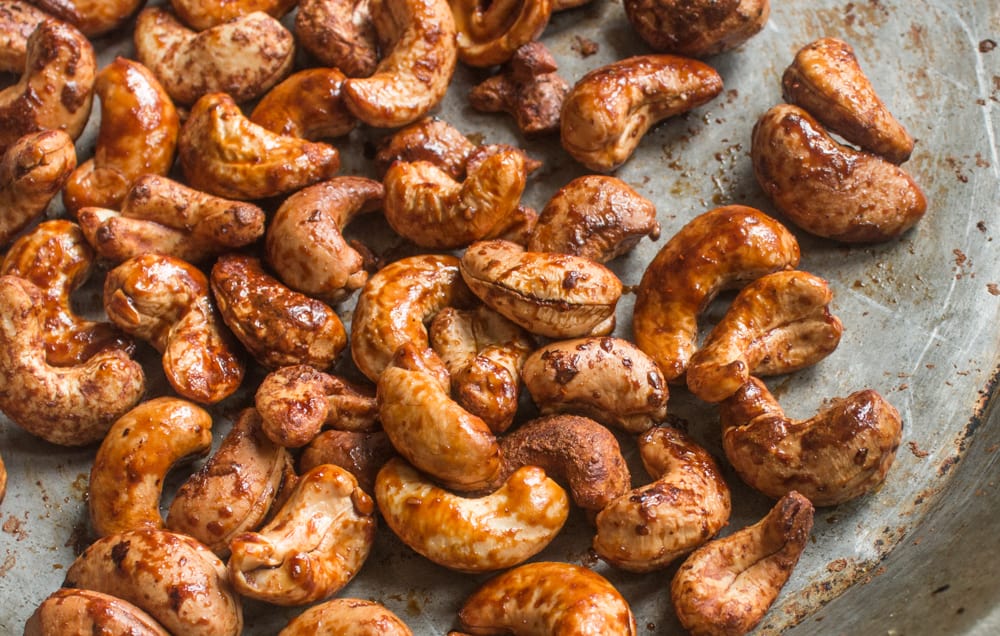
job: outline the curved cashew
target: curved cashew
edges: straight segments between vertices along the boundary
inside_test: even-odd
[[[63,586],[93,590],[114,596],[129,602],[144,610],[172,634],[184,634],[192,636],[237,636],[244,626],[240,599],[233,591],[227,578],[226,567],[210,550],[194,539],[183,535],[155,529],[143,529],[120,533],[99,539],[84,551],[69,568]]]
[[[897,410],[872,388],[856,392],[845,398],[837,399],[810,419],[794,420],[787,417],[778,402],[761,381],[751,377],[748,383],[721,404],[720,413],[723,429],[723,447],[729,461],[747,484],[770,497],[778,498],[795,489],[819,507],[836,505],[867,494],[883,482],[893,462],[902,437],[903,423]]]
[[[25,135],[10,145],[0,158],[0,207],[3,211],[0,221],[0,247],[6,244],[45,212],[50,202],[60,190],[76,166],[76,156],[73,140],[64,132],[57,130],[49,130]]]
[[[181,130],[178,147],[180,162],[188,184],[197,189],[220,196],[241,199],[256,199],[269,197],[300,189],[315,182],[332,177],[340,167],[339,152],[333,146],[275,134],[249,121],[229,96],[222,93],[211,93],[198,100]]]
[[[364,123],[378,127],[398,127],[412,122],[426,115],[443,98],[455,69],[457,53],[454,18],[446,0],[371,0],[371,12],[379,42],[386,53],[370,77],[346,79],[343,86],[344,98],[349,110]]]
[[[235,587],[242,595],[280,605],[301,605],[327,598],[341,589],[357,574],[367,557],[374,541],[375,526],[374,501],[360,489],[351,473],[336,466],[321,465],[301,477],[288,499],[269,524],[256,533],[245,533],[234,537],[230,544],[229,573]]]
[[[301,292],[334,303],[342,301],[367,281],[368,275],[364,268],[366,258],[346,242],[341,232],[344,227],[359,215],[379,209],[382,205],[383,187],[381,183],[362,177],[339,177],[306,188],[286,199],[269,223],[265,246],[268,262],[284,283]]]
[[[638,439],[643,465],[655,481],[624,494],[606,506],[596,517],[597,532],[592,547],[603,560],[626,571],[645,572],[661,569],[680,556],[689,552],[712,537],[728,523],[731,507],[730,492],[717,465],[708,452],[679,430],[668,427],[658,427],[648,431]]]
[[[304,70],[293,74],[266,93],[251,113],[250,121],[279,135],[291,136],[313,140],[344,136],[357,126],[357,119],[347,110],[342,97],[342,85],[346,77],[338,68],[314,68]]]
[[[566,338],[609,333],[614,327],[615,309],[622,292],[622,283],[609,269],[587,258],[547,252],[530,252],[512,242],[500,240],[474,242],[466,251],[460,261],[462,277],[470,288],[486,305],[534,334],[554,338]]]
[[[305,472],[323,464],[333,464],[350,472],[357,480],[361,488],[367,493],[373,493],[377,473],[396,452],[384,431],[360,431],[328,430],[317,435],[304,450],[300,458],[299,467],[300,472]]]
[[[479,572],[503,569],[523,562],[543,549],[560,531],[568,516],[569,502],[565,492],[539,468],[530,466],[519,469],[499,489],[483,497],[466,499],[438,487],[401,458],[390,459],[378,474],[375,488],[376,500],[385,522],[406,545],[435,563],[462,572]]]
[[[75,26],[87,37],[94,38],[106,34],[119,28],[133,16],[146,0],[32,0],[33,3],[41,9]]]
[[[501,64],[510,59],[520,47],[535,40],[547,26],[552,12],[552,0],[504,0],[500,2],[483,2],[479,0],[449,0],[455,20],[457,34],[458,56],[461,61],[471,66],[486,67]]]
[[[754,208],[732,205],[714,209],[693,219],[668,241],[646,268],[637,291],[633,320],[635,343],[656,361],[669,383],[679,379],[685,374],[690,359],[697,347],[698,316],[722,289],[738,287],[769,273],[796,267],[801,256],[797,240],[783,225]]]
[[[717,54],[737,47],[761,31],[769,18],[770,10],[770,0],[626,0],[625,9],[627,17],[642,39],[655,50],[693,57],[702,57]]]
[[[99,448],[90,473],[88,504],[91,526],[98,537],[143,528],[163,528],[159,507],[164,479],[171,467],[185,458],[204,456],[210,451],[212,440],[212,418],[206,411],[184,400],[162,396],[140,404],[118,419],[112,426]]]
[[[762,619],[791,574],[806,546],[813,523],[813,506],[806,498],[793,491],[781,499],[761,521],[724,538],[712,541],[697,550],[685,560],[671,582],[671,599],[680,623],[693,635],[746,634]]]
[[[368,77],[374,73],[378,64],[378,43],[372,18],[372,3],[368,0],[300,0],[295,21],[295,33],[301,45],[325,67],[336,67],[349,77]]]
[[[638,633],[634,617],[627,602],[608,580],[587,568],[568,563],[550,562],[537,562],[520,566],[490,579],[468,598],[459,612],[459,620],[464,630],[477,634],[551,634],[557,636],[576,634],[613,634],[621,636],[634,636]]]
[[[297,4],[296,0],[169,0],[173,9],[184,23],[198,31],[203,31],[255,12],[264,12],[277,19],[285,15]]]
[[[0,72],[9,73],[21,73],[24,69],[27,56],[27,45],[28,39],[38,26],[51,15],[22,0],[1,0],[0,5]]]
[[[896,120],[878,96],[855,56],[853,48],[847,43],[836,38],[822,38],[811,43],[799,50],[793,62],[785,71],[782,78],[783,97],[787,102],[799,106],[810,113],[825,126],[849,141],[896,164],[904,163],[913,151],[914,141],[901,123]]]
[[[72,446],[86,445],[102,439],[115,420],[134,406],[141,398],[145,390],[145,378],[142,367],[121,350],[106,350],[97,353],[81,364],[70,367],[53,367],[47,362],[44,338],[44,294],[32,282],[13,276],[1,276],[0,282],[0,409],[10,420],[30,433],[56,444]]]
[[[170,98],[150,70],[139,63],[119,57],[98,73],[94,88],[101,102],[101,126],[93,156],[73,171],[62,197],[67,209],[71,214],[83,207],[92,206],[118,209],[133,181],[144,174],[164,175],[172,168],[180,125],[177,112]]]
[[[909,174],[897,166],[874,155],[854,150],[835,141],[812,116],[797,106],[783,104],[774,107],[761,116],[753,128],[751,154],[756,180],[777,208],[798,226],[816,235],[846,242],[876,242],[895,238],[917,223],[926,211],[927,202],[921,188]]]
[[[347,344],[347,335],[339,316],[326,304],[289,289],[265,272],[258,259],[244,255],[230,254],[220,258],[213,267],[211,275],[211,287],[221,315],[226,324],[258,362],[269,368],[300,364],[308,364],[320,369],[328,368]]]
[[[211,298],[207,279],[198,269],[180,259],[154,254],[147,254],[126,261],[108,273],[104,288],[104,305],[108,317],[126,333],[147,341],[163,354],[162,364],[167,380],[180,395],[200,403],[213,404],[229,396],[239,387],[245,372],[245,366],[238,356],[230,335],[225,331]]]
[[[277,636],[412,636],[412,632],[403,621],[383,606],[375,602],[357,599],[337,598],[310,608],[288,623]]]
[[[591,170],[605,172],[615,170],[630,157],[649,128],[667,118],[686,112],[711,100],[721,92],[723,87],[721,77],[714,69],[698,61],[671,55],[648,55],[627,58],[588,72],[574,86],[566,96],[561,113],[561,139],[564,149],[575,159]]]
[[[89,590],[62,588],[53,593],[42,602],[25,624],[23,636],[45,636],[49,634],[102,634],[110,636],[171,636],[151,616],[131,603],[109,595]]]

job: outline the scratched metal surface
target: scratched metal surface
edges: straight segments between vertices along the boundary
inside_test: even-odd
[[[999,552],[995,535],[1000,523],[989,511],[1000,499],[995,482],[999,432],[992,403],[998,364],[1000,269],[993,242],[1000,231],[1000,164],[996,136],[1000,123],[1000,49],[1000,8],[994,0],[834,1],[776,1],[766,30],[739,49],[710,59],[726,81],[723,96],[692,113],[661,124],[644,137],[637,154],[616,174],[656,203],[664,237],[655,243],[647,241],[612,265],[627,285],[637,284],[645,266],[664,242],[691,217],[717,205],[740,202],[774,212],[753,181],[748,153],[751,128],[758,115],[780,100],[779,77],[798,47],[821,36],[839,36],[851,42],[878,92],[919,141],[907,168],[922,185],[931,204],[926,218],[902,239],[878,246],[848,247],[798,234],[803,250],[802,268],[828,278],[835,290],[834,310],[847,327],[840,349],[812,370],[769,382],[791,416],[808,417],[828,398],[871,386],[899,407],[905,422],[903,445],[885,486],[865,499],[818,511],[812,540],[792,578],[757,632],[832,633],[996,633],[997,575],[981,564]],[[88,540],[85,495],[94,448],[75,450],[45,445],[5,421],[0,428],[0,449],[9,469],[9,491],[0,512],[0,633],[18,633],[37,604],[60,585],[66,569]],[[411,552],[382,527],[371,556],[359,576],[339,595],[377,599],[401,616],[417,634],[440,634],[451,628],[462,601],[487,576],[468,576],[445,571]],[[645,50],[632,33],[618,1],[594,0],[593,4],[555,17],[543,35],[570,83],[590,69]],[[525,143],[506,116],[477,114],[465,102],[466,89],[482,75],[460,67],[451,90],[436,114],[483,141],[522,144],[546,164],[532,179],[524,200],[539,209],[557,189],[584,171],[561,151],[555,138]],[[642,634],[680,633],[666,590],[674,569],[642,576],[613,571],[587,554],[592,531],[576,513],[563,532],[538,558],[584,563],[609,577],[632,603]],[[722,460],[716,412],[675,389],[670,410],[687,421],[691,432]],[[727,533],[760,519],[771,503],[742,486],[731,469],[725,471],[734,493],[734,511]],[[300,610],[246,603],[247,634],[272,634]],[[337,143],[344,155],[344,173],[368,174],[371,141],[384,133],[358,132]],[[216,444],[251,394],[248,388],[216,408]],[[376,249],[394,249],[383,222],[370,218],[347,231],[363,238],[381,236]],[[125,34],[98,42],[105,63],[116,53],[131,54]],[[619,335],[628,336],[633,297],[625,296],[619,307]],[[153,394],[167,390],[154,358],[148,358]],[[97,117],[77,146],[82,157],[92,151]],[[93,312],[99,304],[97,284],[76,300]],[[581,51],[588,39],[599,46],[589,57]],[[634,444],[625,440],[625,449],[634,462]],[[185,476],[172,474],[168,490]],[[351,302],[339,308],[348,321]]]

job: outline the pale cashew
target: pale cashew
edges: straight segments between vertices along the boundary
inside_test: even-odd
[[[23,636],[46,636],[50,634],[100,634],[104,636],[171,636],[151,616],[131,603],[115,597],[91,590],[62,588],[53,593],[42,602],[25,624]]]
[[[382,205],[383,187],[381,183],[362,177],[338,177],[301,190],[287,199],[273,216],[268,226],[265,248],[268,262],[283,282],[296,290],[331,303],[340,302],[365,284],[368,278],[365,257],[347,243],[342,234],[342,229],[359,215],[379,209]]]
[[[328,430],[317,435],[304,450],[300,458],[299,467],[300,472],[305,472],[323,464],[333,464],[350,472],[357,480],[361,488],[367,493],[373,493],[377,473],[396,452],[384,430],[360,431]]]
[[[459,620],[463,629],[472,634],[513,634],[517,636],[548,634],[555,636],[569,636],[575,634],[600,634],[622,636],[636,636],[638,632],[634,616],[628,603],[609,581],[590,569],[573,564],[556,562],[537,562],[520,566],[489,580],[468,597],[459,612]]]
[[[303,605],[330,597],[346,585],[358,572],[364,563],[374,542],[375,524],[375,503],[360,488],[351,473],[336,466],[321,465],[302,476],[286,502],[268,524],[258,532],[235,536],[230,544],[232,554],[229,561],[229,572],[235,588],[245,596],[279,605]]]
[[[471,66],[486,67],[501,64],[510,59],[520,47],[536,39],[548,24],[552,11],[552,0],[503,0],[499,2],[485,2],[481,0],[449,0],[456,25],[459,60]]]
[[[192,636],[239,636],[243,626],[241,599],[234,593],[227,576],[226,567],[208,548],[191,537],[162,530],[144,529],[120,533],[99,539],[84,551],[69,568],[63,586],[94,590],[126,600],[145,611],[171,633]]]
[[[332,146],[273,133],[249,121],[229,96],[222,93],[211,93],[198,100],[181,130],[178,147],[180,163],[189,185],[215,195],[238,199],[259,199],[294,191],[318,181],[333,177],[340,165],[339,151]]]
[[[850,44],[836,38],[822,38],[807,45],[798,51],[793,62],[785,71],[782,78],[783,97],[788,102],[806,110],[829,129],[837,133],[849,142],[855,144],[896,164],[905,163],[913,150],[914,140],[898,120],[894,118],[877,94],[861,67]]]
[[[454,18],[446,0],[371,0],[371,12],[378,38],[385,54],[370,77],[348,79],[343,84],[344,98],[349,110],[364,123],[379,127],[397,127],[413,122],[427,114],[443,98],[455,69],[457,53]]]
[[[378,44],[371,12],[372,4],[369,0],[300,0],[295,21],[295,32],[300,44],[325,67],[336,67],[349,77],[367,77],[374,73],[378,64]]]
[[[569,510],[567,494],[539,468],[531,466],[519,469],[497,491],[480,498],[464,498],[442,489],[400,458],[390,460],[377,475],[375,491],[379,508],[386,523],[406,545],[435,563],[460,572],[480,572],[498,570],[519,564],[538,553],[553,540],[565,523]]]
[[[701,399],[710,402],[719,402],[732,395],[749,380],[750,375],[774,375],[792,372],[815,364],[831,353],[839,343],[843,327],[839,319],[829,313],[829,307],[833,294],[826,281],[805,272],[790,270],[773,273],[760,278],[743,288],[733,301],[722,320],[716,325],[689,362],[686,378],[688,388]]]
[[[68,211],[74,213],[83,207],[90,206],[118,209],[133,181],[144,174],[165,175],[173,165],[180,125],[178,114],[170,98],[150,70],[138,63],[118,56],[114,61],[98,73],[94,89],[101,102],[101,126],[92,158],[80,165],[69,178],[62,198]]]
[[[485,421],[465,410],[450,397],[448,374],[439,357],[430,349],[421,350],[410,343],[404,343],[397,351],[392,362],[379,377],[377,393],[380,420],[387,435],[398,452],[417,468],[428,473],[448,488],[463,491],[472,491],[484,488],[495,479],[500,469],[500,451],[496,439]]]
[[[145,377],[142,367],[121,350],[106,350],[97,353],[81,364],[69,367],[53,367],[47,362],[44,338],[44,294],[33,283],[15,276],[1,276],[0,281],[0,410],[15,424],[52,443],[71,446],[85,445],[101,440],[114,421],[134,406],[141,398],[145,390]]]
[[[412,632],[403,621],[385,607],[375,602],[357,599],[339,598],[311,607],[288,623],[277,636],[412,636]]]
[[[93,38],[106,34],[119,28],[133,16],[146,0],[32,0],[33,3],[41,9],[77,27],[84,35]]]
[[[111,427],[97,452],[90,474],[88,504],[91,526],[98,537],[143,528],[164,528],[159,506],[164,480],[171,467],[183,459],[207,455],[212,446],[212,418],[206,411],[187,401],[169,397],[161,397],[140,404],[118,419]]]
[[[462,276],[468,286],[486,305],[534,334],[554,338],[567,338],[610,333],[614,326],[615,308],[623,290],[621,282],[614,273],[599,263],[583,257],[545,252],[530,252],[512,242],[500,240],[474,242],[466,251],[460,260]]]
[[[801,256],[796,238],[782,225],[755,208],[733,205],[713,209],[692,219],[664,245],[645,270],[636,294],[633,327],[636,344],[656,361],[668,382],[679,381],[685,373],[689,360],[697,347],[698,317],[716,295],[726,288],[737,288],[768,273],[796,267]]]
[[[64,132],[57,130],[49,130],[25,135],[9,146],[0,158],[0,210],[4,211],[0,219],[0,247],[4,246],[18,233],[44,214],[49,204],[62,187],[76,166],[76,156],[73,140]]]
[[[799,227],[819,236],[846,242],[871,242],[884,241],[897,237],[917,223],[926,212],[927,202],[924,194],[911,175],[892,163],[871,154],[857,151],[834,140],[811,115],[797,106],[783,104],[774,107],[761,116],[753,128],[751,154],[756,180],[778,209]]]
[[[671,600],[680,623],[694,636],[732,635],[737,636],[748,633],[759,623],[791,575],[808,541],[813,524],[814,508],[806,498],[793,491],[781,499],[761,521],[723,538],[709,542],[688,557],[673,578],[670,589]]]
[[[163,355],[162,362],[166,378],[177,393],[196,402],[210,404],[218,402],[236,391],[243,379],[245,367],[229,334],[225,331],[211,297],[206,277],[192,265],[172,257],[153,254],[147,254],[126,261],[108,273],[104,288],[104,305],[108,318],[127,333],[147,341]]]
[[[291,470],[291,458],[284,448],[273,443],[263,434],[261,416],[251,407],[241,412],[217,450],[199,471],[194,474],[178,489],[167,516],[166,525],[169,529],[198,539],[220,557],[228,554],[230,540],[238,534],[255,529],[261,525],[283,483],[286,473]]]
[[[24,70],[27,54],[27,43],[30,36],[39,25],[48,18],[49,14],[24,1],[18,0],[2,0],[0,4],[0,72],[9,73],[20,73]]]
[[[655,50],[693,57],[703,57],[734,49],[762,30],[768,20],[770,12],[770,0],[626,0],[625,9],[627,17],[642,39]]]
[[[577,82],[566,97],[561,114],[561,139],[564,149],[575,159],[591,170],[606,172],[616,169],[630,157],[649,128],[667,118],[686,112],[711,100],[723,90],[722,79],[715,70],[702,62],[671,55],[646,55],[624,59],[590,71]]]
[[[292,290],[265,272],[258,259],[244,255],[230,254],[220,258],[212,268],[211,287],[222,318],[230,329],[259,363],[269,368],[301,364],[308,364],[319,369],[328,368],[347,345],[347,334],[339,317],[328,305]]]
[[[266,93],[251,113],[250,121],[277,134],[314,140],[344,136],[356,127],[358,120],[346,109],[341,91],[345,76],[338,68],[314,68],[300,71],[290,76]]]
[[[526,387],[543,414],[567,412],[586,415],[606,425],[613,426],[631,433],[641,433],[666,419],[669,392],[665,378],[652,358],[628,341],[609,337],[591,337],[552,343],[534,352],[524,363],[523,376]]]
[[[256,12],[264,12],[277,19],[285,15],[297,4],[296,0],[169,0],[173,9],[184,23],[199,32],[210,28]]]
[[[860,497],[881,485],[893,463],[902,435],[903,423],[897,410],[876,391],[869,389],[855,392],[845,398],[834,400],[810,419],[794,420],[787,417],[777,400],[760,380],[751,377],[748,383],[721,404],[720,414],[723,430],[723,447],[729,461],[747,484],[775,500],[794,489],[818,506],[832,506]]]

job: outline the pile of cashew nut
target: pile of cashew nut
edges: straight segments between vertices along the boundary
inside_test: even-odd
[[[814,511],[869,494],[884,482],[903,434],[899,412],[872,388],[858,391],[805,420],[790,419],[759,377],[788,374],[817,364],[836,350],[845,325],[829,311],[834,292],[823,278],[799,270],[800,244],[779,219],[737,203],[700,213],[665,242],[636,285],[629,342],[617,303],[630,290],[611,267],[643,239],[661,237],[656,204],[613,175],[589,173],[563,185],[539,213],[521,202],[537,162],[517,147],[478,144],[444,121],[428,117],[442,100],[458,63],[497,70],[468,96],[474,109],[512,114],[524,136],[557,135],[567,154],[590,171],[606,174],[626,163],[652,125],[713,100],[722,90],[722,76],[699,58],[736,47],[764,27],[768,1],[626,0],[624,9],[640,37],[657,51],[593,69],[570,86],[539,38],[552,15],[580,2],[440,0],[217,0],[142,7],[142,2],[0,0],[0,70],[22,74],[19,82],[0,92],[0,409],[12,423],[51,444],[94,447],[88,502],[91,543],[25,625],[25,635],[69,628],[96,633],[238,635],[244,627],[242,599],[308,608],[281,634],[410,634],[404,622],[377,602],[336,597],[364,568],[378,532],[391,532],[414,553],[458,573],[496,573],[465,600],[455,618],[456,634],[637,634],[630,604],[605,577],[582,565],[532,560],[559,534],[576,506],[593,528],[592,553],[616,570],[645,574],[682,562],[668,590],[679,619],[693,634],[746,634],[764,617],[807,545]],[[914,143],[878,98],[845,43],[826,38],[801,49],[782,80],[787,104],[764,113],[753,131],[753,172],[781,214],[807,231],[841,241],[887,240],[913,226],[927,207],[918,185],[899,167]],[[719,538],[730,520],[731,496],[718,461],[669,417],[670,391],[685,391],[720,408],[719,438],[727,461],[748,485],[776,503],[760,522]],[[338,175],[342,157],[333,142],[359,128],[392,128],[373,156],[380,179]],[[397,259],[345,234],[356,217],[379,212],[405,247]],[[134,54],[99,69],[89,37],[108,32],[134,22]],[[77,315],[71,297],[93,272],[103,272],[103,322]],[[100,129],[92,157],[78,163],[75,145],[97,97]],[[167,515],[160,512],[168,471],[202,458],[173,496]],[[724,289],[740,290],[708,334],[698,320]],[[0,499],[20,480],[0,463]],[[59,194],[68,218],[40,221]],[[297,69],[296,41],[320,66]],[[865,150],[833,142],[824,125]],[[645,471],[629,470],[629,454],[637,454]],[[136,362],[142,346],[156,366]]]

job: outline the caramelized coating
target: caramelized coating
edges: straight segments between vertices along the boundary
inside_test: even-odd
[[[372,17],[372,2],[368,0],[300,0],[295,21],[295,33],[300,44],[325,67],[335,67],[349,77],[368,77],[374,73],[378,64],[378,42]]]
[[[66,133],[58,130],[50,130],[42,132],[30,133],[14,142],[0,157],[0,209],[3,213],[0,217],[0,247],[4,246],[20,232],[45,213],[50,202],[60,190],[76,166],[76,156],[73,141]]]
[[[106,34],[119,28],[133,16],[146,0],[31,0],[35,5],[50,14],[75,26],[86,36],[92,38]]]
[[[747,384],[720,405],[720,416],[723,428],[723,447],[729,461],[747,484],[768,496],[776,499],[795,489],[817,506],[832,506],[860,497],[881,485],[893,463],[902,435],[903,422],[897,410],[873,389],[858,391],[845,398],[836,399],[811,418],[796,421],[788,418],[776,399],[761,381],[751,377]]]
[[[717,54],[737,47],[762,30],[769,18],[770,0],[625,0],[625,10],[629,21],[643,40],[656,50],[692,57],[703,57]]]
[[[479,0],[449,0],[457,31],[458,57],[462,62],[471,66],[486,67],[504,63],[510,59],[520,47],[535,40],[547,26],[552,12],[552,0],[503,0],[499,2],[483,2]]]
[[[721,539],[715,540],[700,548],[685,560],[671,582],[670,594],[675,611],[682,625],[694,636],[740,636],[749,632],[760,622],[790,576],[807,544],[813,524],[814,508],[806,498],[793,491],[781,499],[761,521]]]
[[[0,502],[1,504],[6,494],[7,486],[7,473],[5,465],[3,461],[2,456],[0,456]]]
[[[376,154],[375,167],[377,174],[384,176],[389,167],[396,161],[411,162],[425,161],[431,163],[448,174],[452,179],[461,180],[465,177],[467,161],[477,146],[455,127],[441,119],[426,117],[401,129],[393,135],[384,139]]]
[[[311,68],[293,74],[270,90],[258,103],[251,114],[250,121],[279,135],[290,136],[312,140],[339,137],[347,134],[357,126],[357,119],[347,110],[342,97],[342,86],[346,76],[338,68]]]
[[[412,636],[412,632],[401,619],[379,603],[365,600],[349,598],[337,598],[312,607],[293,619],[279,632],[278,636]]]
[[[169,0],[173,9],[185,24],[198,31],[202,31],[247,15],[256,12],[264,12],[275,18],[280,18],[287,13],[297,4],[297,0]]]
[[[374,493],[374,489],[377,473],[396,452],[385,432],[380,430],[366,431],[327,430],[316,436],[305,448],[300,458],[299,467],[300,472],[307,472],[322,464],[333,464],[350,472],[357,480],[360,488],[367,493]]]
[[[100,634],[104,636],[169,636],[168,632],[145,612],[127,601],[105,594],[89,590],[61,588],[46,598],[29,618],[24,629],[24,636],[45,636],[49,634]]]
[[[21,73],[24,69],[27,56],[27,43],[30,36],[41,23],[50,17],[49,14],[22,0],[1,0],[0,5],[0,72],[9,73]]]

